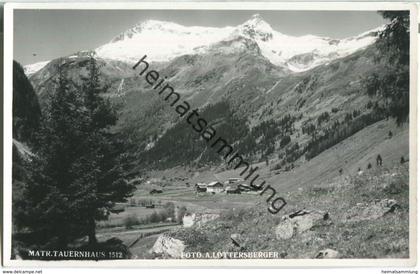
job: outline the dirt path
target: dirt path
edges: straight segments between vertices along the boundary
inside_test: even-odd
[[[152,247],[157,238],[163,233],[181,227],[181,225],[175,224],[177,225],[172,225],[150,228],[143,228],[130,230],[118,231],[103,232],[97,234],[97,238],[102,241],[115,237],[123,241],[123,242],[129,249],[134,258],[147,258],[147,256],[150,256],[149,251]]]
[[[109,238],[116,237],[120,238],[120,236],[129,235],[133,235],[146,234],[151,235],[161,233],[162,231],[166,231],[174,229],[179,227],[182,226],[177,224],[175,225],[170,225],[157,227],[147,228],[143,228],[131,230],[116,231],[102,232],[101,232],[97,234],[97,238],[101,238],[101,239],[105,238]]]

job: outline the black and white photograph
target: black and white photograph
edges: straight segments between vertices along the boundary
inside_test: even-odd
[[[65,7],[12,5],[6,8],[5,36],[5,117],[4,200],[5,206],[4,259],[11,265],[28,262],[53,263],[128,265],[133,262],[151,265],[251,265],[300,266],[304,258],[309,265],[345,264],[350,265],[414,265],[416,261],[416,89],[417,65],[412,36],[417,17],[415,6],[408,4],[362,5],[357,9],[330,6],[287,8],[273,4],[220,3],[212,6],[180,5],[132,7],[90,5],[88,9],[69,4]]]

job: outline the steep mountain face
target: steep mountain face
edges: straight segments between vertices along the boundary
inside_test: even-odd
[[[29,75],[30,80],[34,87],[39,97],[40,97],[41,105],[48,93],[53,90],[58,76],[58,67],[63,67],[70,82],[75,88],[79,88],[83,77],[86,77],[88,72],[87,68],[89,61],[91,51],[85,51],[83,52],[79,52],[70,56],[60,58],[50,61],[41,69],[35,73]],[[106,61],[100,58],[97,58],[98,63],[102,76],[102,81],[104,85],[108,85],[113,88],[114,92],[118,91],[119,82],[123,79],[135,75],[130,65],[119,61],[108,60]]]
[[[30,158],[34,156],[31,151],[29,146],[34,144],[35,140],[35,136],[40,127],[41,115],[41,111],[37,96],[34,89],[25,74],[24,70],[20,64],[15,61],[13,63],[13,141],[12,164],[13,179],[12,184],[12,210],[14,218],[19,212],[19,208],[16,204],[21,203],[26,182],[30,173],[27,165]]]
[[[365,50],[335,61],[331,63],[300,74],[284,74],[279,68],[270,70],[270,65],[259,63],[252,59],[252,64],[258,64],[256,70],[240,70],[242,77],[234,78],[230,81],[210,81],[211,85],[202,82],[199,87],[206,89],[202,93],[207,103],[201,106],[202,116],[213,125],[222,136],[251,161],[259,161],[268,158],[278,158],[285,169],[290,164],[304,160],[305,156],[309,159],[323,149],[351,135],[358,130],[383,118],[380,108],[373,107],[377,102],[377,98],[372,98],[367,95],[361,80],[364,74],[379,73],[384,69],[384,64],[376,63],[373,57],[379,53],[375,47],[371,46]],[[196,162],[200,166],[208,161],[217,164],[217,157],[210,157],[205,143],[182,121],[173,120],[176,126],[170,128],[157,138],[150,140],[151,151],[140,155],[139,159],[151,159],[163,167],[167,167],[168,163],[181,164],[178,153],[166,153],[172,149],[182,147],[184,163]],[[222,103],[227,110],[219,117],[216,113],[223,113],[220,109]],[[331,140],[329,144],[317,145],[324,139]],[[238,67],[242,67],[240,61],[235,60]],[[192,78],[186,77],[184,83]],[[170,114],[172,109],[166,109]],[[248,63],[245,67],[251,68]],[[192,96],[192,101],[197,97]],[[198,153],[197,147],[201,148]]]
[[[238,117],[245,118],[258,109],[263,101],[255,101],[258,97],[263,95],[266,89],[272,86],[281,75],[285,75],[284,69],[275,66],[262,56],[256,42],[242,37],[218,43],[205,54],[184,55],[176,58],[164,65],[155,65],[161,76],[167,76],[167,80],[176,91],[181,94],[183,100],[187,100],[193,108],[202,108],[223,101],[228,102],[231,107],[235,109],[235,113]],[[177,117],[171,107],[149,87],[143,76],[135,76],[124,81],[125,89],[125,105],[121,110],[120,126],[126,128],[128,124],[131,129],[144,137],[136,142],[143,143],[145,147],[150,140],[150,136],[159,136],[163,130],[177,122]]]
[[[277,157],[291,163],[297,160],[312,147],[311,155],[317,153],[318,143],[330,129],[339,130],[343,122],[350,123],[349,117],[356,119],[361,113],[369,116],[355,123],[354,129],[377,120],[380,116],[371,117],[373,103],[365,93],[360,79],[368,73],[380,73],[384,65],[373,61],[378,52],[374,44],[380,29],[369,31],[358,36],[339,40],[309,35],[298,37],[288,36],[274,30],[257,14],[246,22],[236,27],[215,28],[187,27],[172,23],[157,21],[146,21],[115,37],[111,42],[91,51],[79,52],[73,55],[53,60],[45,64],[30,66],[26,70],[42,104],[49,92],[53,92],[58,66],[63,67],[74,88],[80,88],[81,79],[86,76],[89,56],[93,55],[100,65],[101,82],[109,88],[105,96],[109,98],[119,107],[119,122],[115,129],[125,133],[132,151],[143,165],[151,164],[157,167],[167,167],[176,164],[217,162],[217,157],[202,154],[203,143],[183,126],[172,108],[147,83],[143,76],[138,75],[139,69],[133,70],[131,66],[145,55],[150,69],[156,70],[192,107],[204,112],[212,125],[223,130],[223,134],[248,156],[256,160],[272,157]],[[182,157],[177,152],[166,154],[170,147],[179,148],[184,141]],[[43,65],[36,73],[34,67]],[[219,115],[212,114],[215,110]]]
[[[14,60],[13,67],[13,138],[25,142],[31,142],[34,133],[39,127],[41,112],[37,96],[30,82],[26,76],[24,70],[20,64],[15,61]]]

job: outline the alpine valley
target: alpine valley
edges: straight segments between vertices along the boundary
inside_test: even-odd
[[[324,248],[338,250],[337,257],[358,258],[408,257],[408,164],[409,148],[407,119],[393,119],[394,102],[401,103],[402,97],[382,96],[384,88],[379,83],[404,81],[401,65],[387,58],[393,51],[379,44],[386,33],[399,23],[395,18],[385,25],[348,38],[338,39],[311,35],[291,36],[274,29],[258,13],[239,26],[213,27],[185,26],[170,22],[151,20],[141,22],[96,49],[86,50],[52,60],[24,66],[24,71],[38,97],[40,113],[55,86],[59,66],[64,69],[73,89],[80,89],[83,78],[87,76],[91,55],[100,66],[100,84],[107,88],[103,95],[117,108],[118,120],[112,130],[121,134],[130,163],[126,176],[128,180],[137,183],[137,189],[123,213],[110,215],[110,220],[98,222],[98,240],[120,237],[128,247],[134,258],[149,258],[152,254],[167,257],[177,257],[176,248],[165,250],[165,241],[180,240],[188,251],[275,251],[287,258],[313,258]],[[183,118],[139,74],[141,68],[132,68],[144,55],[152,70],[156,70],[193,109],[198,109],[202,117],[255,167],[259,167],[260,176],[287,200],[287,207],[275,217],[266,211],[265,198],[252,192],[234,195],[197,192],[200,185],[216,181],[225,182],[240,176]],[[154,208],[140,214],[136,205],[150,198],[158,209],[158,203],[173,202],[178,210],[185,207],[189,215],[175,225],[162,226],[138,239],[115,228],[144,229],[141,218],[151,215]],[[284,237],[281,215],[290,214],[288,218],[293,221],[292,213],[300,210],[313,219],[317,210],[329,212],[328,225],[313,226],[307,231],[292,232],[290,238]],[[351,215],[359,203],[368,209],[377,201],[398,201],[401,211],[397,214],[364,219]],[[16,148],[23,154],[31,153],[24,140],[15,140]],[[378,153],[382,156],[384,166],[375,166]],[[187,228],[185,218],[192,218],[192,227]],[[390,74],[400,75],[391,79]],[[408,93],[408,84],[403,92]]]
[[[193,108],[205,109],[208,120],[213,120],[217,127],[226,126],[224,135],[233,142],[238,142],[246,153],[258,160],[277,156],[282,138],[290,135],[290,145],[298,144],[301,148],[305,147],[310,136],[299,133],[299,128],[317,120],[322,113],[327,112],[331,115],[320,127],[320,131],[354,111],[362,111],[369,100],[363,93],[360,81],[364,74],[381,69],[381,64],[374,63],[375,49],[374,44],[382,27],[345,39],[335,39],[310,35],[296,37],[285,35],[273,29],[257,14],[239,26],[219,28],[205,27],[187,27],[169,22],[151,20],[142,22],[115,37],[108,43],[94,50],[78,52],[72,55],[45,62],[24,66],[25,71],[41,101],[53,87],[57,73],[57,63],[64,63],[67,74],[76,89],[87,71],[88,57],[94,55],[101,68],[102,82],[110,88],[105,95],[120,106],[118,130],[128,131],[126,137],[133,140],[135,153],[143,154],[146,150],[146,158],[164,167],[187,163],[217,161],[217,155],[202,158],[202,145],[196,149],[192,142],[198,141],[190,130],[179,125],[173,110],[169,108],[167,103],[154,92],[132,67],[139,60],[146,55],[146,59],[184,99],[191,103]],[[285,129],[279,123],[285,118],[289,120]],[[173,154],[169,153],[168,148],[185,152]],[[263,138],[266,130],[274,132]],[[178,147],[182,139],[185,147]],[[332,108],[340,110],[331,114]],[[259,149],[258,142],[263,144]],[[144,164],[145,157],[140,160]]]

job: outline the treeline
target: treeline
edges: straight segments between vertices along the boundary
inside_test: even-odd
[[[221,162],[221,156],[214,151],[205,140],[203,140],[197,132],[193,130],[192,126],[182,119],[172,127],[167,130],[161,137],[156,140],[152,148],[146,151],[139,156],[151,167],[166,168],[187,163],[199,166]],[[205,119],[216,131],[218,136],[223,137],[227,142],[232,144],[244,136],[249,132],[246,124],[246,120],[236,116],[227,102],[219,102],[215,104],[210,105],[199,111],[201,117]]]
[[[123,219],[124,225],[127,229],[131,228],[136,225],[143,225],[160,223],[164,222],[181,224],[183,217],[187,211],[186,206],[177,207],[171,202],[166,202],[160,210],[154,210],[152,214],[146,216],[141,218],[134,215],[130,215]]]
[[[250,129],[247,124],[247,120],[237,116],[231,108],[228,102],[218,102],[199,111],[201,117],[205,118],[208,122],[217,132],[215,139],[220,137],[226,140],[234,149],[244,156],[259,159],[257,160],[265,159],[277,149],[286,147],[291,141],[291,136],[294,131],[294,123],[296,118],[290,115],[286,115],[279,120],[276,121],[272,119],[263,122]],[[188,163],[193,166],[201,166],[222,163],[223,159],[214,148],[210,148],[211,142],[207,142],[201,138],[199,134],[191,128],[191,125],[182,120],[167,130],[161,137],[155,140],[150,149],[139,155],[140,158],[144,160],[148,167],[167,168]]]
[[[306,151],[305,158],[309,160],[316,156],[325,150],[335,145],[354,134],[360,130],[372,124],[385,118],[384,112],[379,110],[375,110],[368,113],[360,115],[355,118],[351,118],[346,117],[341,123],[337,121],[330,126],[324,130],[324,134],[316,136],[317,135],[312,135],[312,138],[308,144],[305,149]],[[354,116],[350,114],[350,117]]]
[[[290,135],[293,134],[295,117],[288,114],[281,118],[280,120],[276,121],[272,119],[263,122],[252,128],[249,132],[245,137],[241,139],[236,147],[242,154],[251,157],[255,156],[260,155],[260,159],[264,159],[275,151],[276,147],[276,142],[280,137],[280,142],[279,144],[281,148],[285,147],[291,140]]]

